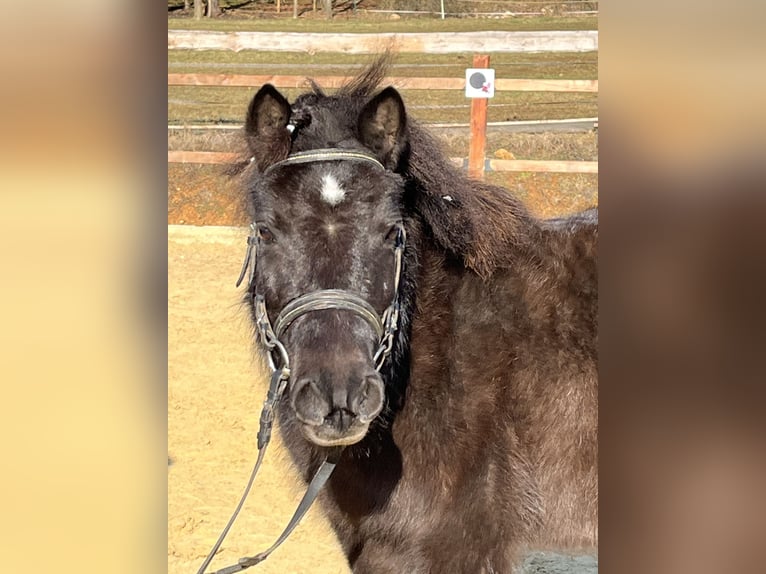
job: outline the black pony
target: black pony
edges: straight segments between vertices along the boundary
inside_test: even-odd
[[[335,94],[327,95],[317,86],[291,104],[271,85],[262,86],[249,105],[245,130],[251,159],[243,171],[256,232],[257,258],[248,296],[254,318],[278,345],[274,366],[289,360],[289,381],[277,407],[280,429],[295,465],[308,482],[329,451],[344,447],[336,469],[320,498],[355,573],[509,573],[520,548],[593,548],[597,537],[597,215],[593,210],[562,220],[538,221],[504,189],[470,179],[444,156],[435,141],[407,115],[400,94],[391,87],[378,91],[387,66],[384,57]]]

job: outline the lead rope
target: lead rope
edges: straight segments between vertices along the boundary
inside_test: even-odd
[[[213,547],[198,570],[198,574],[203,574],[218,551],[239,513],[250,491],[265,456],[266,448],[270,441],[276,404],[283,393],[290,375],[289,356],[281,343],[275,337],[268,320],[262,298],[256,301],[256,321],[261,342],[268,348],[269,365],[272,371],[270,384],[260,417],[257,438],[258,456],[243,494],[232,515]],[[228,574],[243,570],[265,559],[295,527],[316,496],[315,493],[304,509],[298,514],[306,499],[305,495],[288,526],[275,544],[265,552],[253,557],[241,558],[238,564],[219,570],[214,574]],[[236,285],[238,288],[249,268],[249,278],[248,285],[252,286],[256,267],[259,238],[254,222],[250,227],[250,234],[247,240],[247,253]],[[329,476],[331,471],[317,481],[320,471],[312,480],[309,491],[314,484],[317,494]],[[275,348],[279,351],[282,361],[282,369],[277,369],[274,363],[272,352]],[[319,470],[321,471],[326,467],[324,462]],[[315,486],[315,481],[321,483]]]
[[[196,574],[203,574],[218,551],[243,506],[262,463],[271,435],[276,404],[287,386],[290,374],[289,354],[274,332],[268,317],[263,296],[255,294],[256,323],[260,340],[268,350],[268,360],[272,375],[268,392],[261,413],[257,438],[258,456],[242,496],[231,517]],[[262,562],[287,539],[311,506],[336,467],[344,447],[334,447],[316,472],[290,521],[276,541],[266,550],[254,556],[240,558],[237,564],[216,571],[212,574],[234,574]],[[391,304],[383,314],[383,333],[380,344],[373,357],[377,372],[381,369],[393,346],[394,335],[397,329],[400,308],[398,294],[406,236],[403,225],[399,225],[395,250],[394,296]],[[259,241],[257,229],[254,223],[250,227],[251,232],[247,241],[248,248],[236,286],[240,285],[249,267],[249,289],[253,287]],[[280,355],[281,368],[277,370],[273,355],[275,348]]]
[[[243,494],[231,517],[205,560],[199,569],[197,574],[203,574],[216,554],[237,517],[247,497],[264,458],[267,446],[269,442],[273,420],[273,408],[280,394],[280,388],[283,384],[284,370],[273,372],[267,398],[263,407],[260,419],[259,431],[257,436],[258,456]],[[234,572],[243,569],[230,570],[232,566],[219,572],[230,571]]]
[[[198,571],[198,574],[203,574],[216,554],[237,517],[248,495],[265,456],[266,448],[270,440],[274,417],[274,409],[286,386],[289,376],[289,358],[281,343],[273,344],[271,327],[264,329],[261,317],[258,322],[264,342],[270,351],[277,347],[283,355],[283,365],[281,369],[274,369],[266,399],[261,414],[257,440],[258,456],[243,494],[229,521]],[[338,463],[343,448],[336,448],[331,450],[312,479],[307,490],[287,526],[274,544],[265,551],[251,557],[243,557],[234,565],[218,570],[213,574],[233,574],[262,562],[289,536],[311,506]],[[273,360],[269,352],[269,362],[273,366]]]
[[[212,574],[232,574],[246,569],[263,561],[286,540],[311,506],[324,485],[331,475],[336,466],[343,448],[336,447],[322,464],[312,479],[299,505],[290,521],[276,541],[266,550],[254,556],[240,558],[237,564],[216,571]],[[235,516],[244,501],[244,496],[230,522],[232,523]],[[201,568],[198,574],[202,574],[203,570]],[[251,476],[251,481],[248,485],[248,491],[252,480]],[[208,558],[212,560],[212,553]],[[225,531],[221,536],[225,536]],[[259,454],[259,462],[261,458]]]

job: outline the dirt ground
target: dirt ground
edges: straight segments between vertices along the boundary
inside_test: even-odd
[[[228,520],[243,491],[257,453],[255,439],[258,428],[258,419],[267,385],[260,367],[253,359],[249,322],[240,302],[241,290],[234,287],[242,259],[247,231],[243,228],[169,226],[168,258],[169,288],[168,311],[168,546],[168,574],[194,574]],[[302,494],[296,474],[292,471],[277,430],[247,503],[209,570],[213,571],[235,563],[238,558],[260,552],[273,543],[290,518]],[[280,574],[301,573],[340,574],[349,572],[341,552],[318,508],[312,509],[286,543],[253,572]]]
[[[168,225],[168,574],[194,574],[217,538],[239,500],[255,461],[258,420],[267,385],[263,368],[254,358],[249,320],[241,302],[242,288],[234,288],[244,253],[247,228],[231,227]],[[277,428],[266,458],[243,510],[208,572],[235,564],[240,557],[256,554],[272,544],[289,520],[303,492],[282,445]],[[288,540],[267,561],[251,570],[260,574],[345,574],[351,572],[319,508],[314,506]],[[528,574],[592,574],[597,572],[597,558],[540,554],[527,558],[522,571]]]
[[[249,222],[241,198],[241,190],[236,179],[232,179],[222,174],[223,166],[214,165],[168,164],[168,224],[177,224],[201,226],[247,226]],[[520,173],[490,173],[487,178],[488,182],[505,187],[525,204],[533,214],[539,217],[553,217],[590,208],[598,205],[598,174]]]

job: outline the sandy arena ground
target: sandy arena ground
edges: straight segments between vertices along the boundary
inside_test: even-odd
[[[238,502],[255,461],[258,420],[267,385],[263,368],[254,360],[250,322],[241,301],[243,288],[234,288],[245,250],[246,228],[229,227],[168,226],[168,459],[168,574],[195,574]],[[242,512],[208,571],[213,571],[236,563],[239,557],[254,555],[270,546],[288,522],[303,492],[276,430],[260,472]],[[319,507],[313,507],[288,540],[267,561],[249,571],[260,574],[345,574],[351,572]],[[596,573],[596,558],[588,556],[576,558],[542,555],[525,564],[525,573]]]
[[[267,385],[260,367],[253,359],[249,320],[240,302],[242,290],[234,287],[242,260],[247,233],[244,228],[169,226],[168,260],[169,286],[168,317],[168,451],[171,462],[168,468],[168,574],[194,574],[216,540],[238,502],[255,461],[258,420]],[[276,431],[263,465],[248,500],[209,571],[235,564],[238,558],[258,553],[272,544],[287,523],[303,493]],[[267,561],[251,571],[266,574],[314,573],[319,574],[342,574],[350,572],[331,531],[317,507],[312,509],[293,534]]]

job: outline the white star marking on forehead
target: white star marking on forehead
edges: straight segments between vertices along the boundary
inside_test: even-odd
[[[322,178],[321,198],[330,205],[336,205],[345,199],[345,191],[331,174],[325,174]]]

